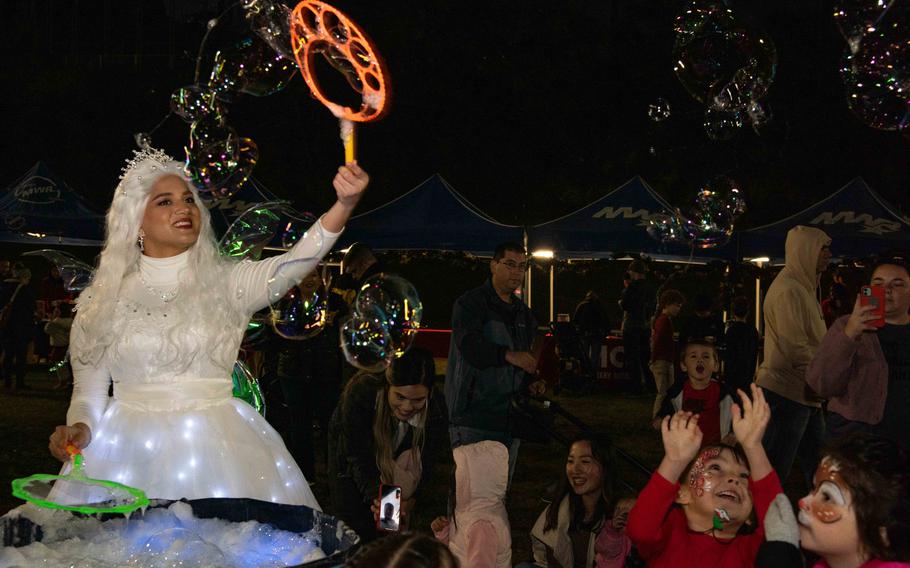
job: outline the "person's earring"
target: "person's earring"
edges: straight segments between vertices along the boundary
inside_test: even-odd
[[[140,252],[144,252],[144,243],[145,235],[144,230],[140,229],[138,234],[138,238],[137,243]]]

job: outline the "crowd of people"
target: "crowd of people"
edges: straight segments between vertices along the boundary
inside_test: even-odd
[[[644,261],[632,261],[621,300],[626,364],[636,384],[655,392],[651,420],[663,443],[664,457],[639,494],[623,489],[612,438],[607,433],[583,432],[566,447],[565,468],[531,532],[532,558],[513,558],[507,503],[522,440],[518,410],[528,398],[544,395],[548,386],[538,377],[538,321],[518,294],[529,266],[525,249],[515,242],[498,245],[489,264],[490,277],[458,298],[452,309],[452,332],[443,390],[437,389],[433,354],[415,345],[381,373],[354,369],[338,354],[337,327],[357,288],[383,267],[368,246],[356,245],[345,255],[342,278],[329,293],[326,330],[303,341],[284,341],[269,357],[291,417],[282,437],[247,404],[232,397],[231,372],[249,316],[269,303],[266,284],[279,269],[294,276],[304,296],[326,287],[317,264],[331,248],[368,185],[368,175],[354,162],[340,167],[332,183],[337,201],[287,253],[256,262],[220,258],[207,212],[179,163],[159,151],[144,150],[130,161],[115,191],[107,217],[107,237],[92,284],[78,297],[75,319],[67,302],[59,302],[45,325],[52,360],[69,347],[74,385],[66,422],[51,434],[49,449],[69,470],[69,445],[82,449],[88,476],[140,487],[155,498],[238,497],[321,508],[310,487],[319,453],[326,457],[330,502],[325,509],[354,528],[366,545],[349,566],[577,567],[803,565],[807,555],[821,567],[910,566],[910,456],[904,446],[910,423],[905,407],[910,396],[910,274],[902,260],[886,259],[873,268],[869,282],[885,290],[884,324],[857,297],[852,312],[827,322],[816,294],[820,275],[829,267],[831,241],[821,230],[797,226],[787,235],[786,265],[769,288],[763,307],[765,327],[763,355],[745,297],[732,299],[726,324],[714,313],[711,298],[697,295],[691,319],[679,321],[687,297],[671,286],[655,287]],[[23,387],[25,354],[12,322],[35,317],[28,271],[20,267],[5,275],[2,307],[11,309],[3,335],[4,379]],[[455,466],[448,510],[423,528],[410,521],[442,452],[450,452]],[[592,359],[606,328],[593,290],[575,313],[587,353]],[[797,461],[809,492],[793,507],[782,486]],[[380,507],[381,486],[393,486],[400,501],[399,529],[390,535],[391,515]]]

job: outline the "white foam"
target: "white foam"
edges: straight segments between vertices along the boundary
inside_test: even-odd
[[[69,568],[75,565],[84,568],[146,567],[151,568],[230,568],[275,568],[298,565],[325,557],[317,534],[313,532],[302,534],[285,531],[254,521],[235,523],[219,519],[200,519],[193,516],[191,505],[176,501],[170,507],[149,509],[141,518],[119,518],[102,522],[94,518],[80,518],[64,511],[43,509],[29,505],[18,508],[18,514],[42,526],[44,536],[42,541],[18,548],[0,548],[0,568],[39,566],[49,568]]]

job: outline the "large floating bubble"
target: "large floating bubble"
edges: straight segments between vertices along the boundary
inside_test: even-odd
[[[355,310],[361,314],[381,314],[390,335],[395,356],[400,357],[409,348],[419,329],[422,316],[422,304],[415,288],[410,282],[396,275],[378,274],[368,279],[362,286],[355,301]]]
[[[709,248],[725,244],[732,237],[735,220],[747,210],[743,194],[736,182],[727,176],[717,175],[707,182],[698,190],[691,211],[683,225],[687,237],[697,248]]]
[[[232,137],[225,140],[218,141],[195,150],[187,148],[186,171],[196,187],[202,192],[208,192],[214,197],[228,197],[240,189],[250,176],[259,156],[259,149],[252,139],[243,137]]]
[[[294,57],[291,44],[290,25],[291,12],[290,8],[279,2],[273,2],[262,0],[245,0],[244,5],[246,15],[252,30],[280,55],[292,61]]]
[[[23,256],[39,256],[44,258],[56,266],[62,280],[65,289],[72,292],[76,291],[80,291],[87,287],[91,282],[94,271],[92,267],[76,258],[70,254],[65,252],[51,249],[40,249],[42,250],[31,251],[23,253]]]
[[[328,293],[317,270],[313,270],[297,286],[293,286],[282,299],[272,305],[271,314],[271,323],[274,330],[279,336],[293,340],[302,340],[309,339],[324,331],[328,321]]]
[[[295,62],[278,54],[267,44],[257,38],[248,38],[240,42],[235,48],[217,52],[209,82],[209,89],[222,99],[229,100],[237,93],[244,93],[256,96],[266,96],[282,90],[297,72],[297,66]]]
[[[218,113],[217,103],[214,92],[204,87],[197,85],[188,85],[177,89],[171,96],[170,105],[172,111],[184,120],[188,122],[195,122],[203,117],[213,113]]]
[[[850,47],[851,52],[855,53],[859,50],[866,34],[875,32],[879,23],[890,10],[896,0],[835,0],[833,13],[836,24]]]
[[[364,313],[356,313],[342,323],[340,331],[340,339],[342,350],[346,360],[352,365],[360,369],[372,372],[377,372],[388,368],[395,356],[395,351],[392,345],[392,339],[385,323],[385,316],[376,309],[371,309]]]
[[[777,56],[775,47],[769,36],[758,30],[749,29],[734,17],[732,10],[718,3],[692,2],[675,20],[676,39],[674,49],[674,70],[681,83],[694,98],[705,104],[716,104],[723,110],[744,109],[748,102],[763,97],[773,80],[776,69]]]
[[[679,218],[677,216],[663,213],[656,213],[650,215],[648,219],[648,226],[646,230],[651,237],[659,242],[664,244],[684,242],[685,238]]]
[[[713,106],[709,106],[706,110],[703,124],[705,131],[709,138],[718,141],[725,141],[734,137],[739,131],[743,124],[742,112],[735,110],[723,110]]]

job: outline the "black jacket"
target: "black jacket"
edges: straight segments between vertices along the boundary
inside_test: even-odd
[[[453,311],[452,332],[445,384],[445,394],[451,427],[463,426],[505,435],[485,438],[505,442],[509,438],[512,425],[510,417],[511,401],[516,394],[524,392],[532,377],[519,368],[506,362],[505,355],[507,351],[530,351],[536,332],[536,322],[529,308],[514,295],[510,304],[504,302],[496,293],[489,279],[485,284],[467,292],[456,301]]]
[[[373,422],[376,414],[377,396],[384,391],[385,379],[369,374],[359,374],[351,379],[353,383],[349,386],[335,410],[330,421],[328,434],[329,452],[328,474],[334,496],[336,491],[347,492],[355,491],[361,498],[356,501],[365,506],[365,513],[370,515],[369,506],[379,495],[380,474],[376,461],[376,452],[373,437]],[[446,427],[445,411],[439,395],[431,392],[427,405],[426,432],[421,459],[423,465],[420,487],[424,487],[440,450],[445,447]],[[405,437],[394,453],[394,459],[413,446],[413,429],[409,426]],[[344,508],[344,504],[333,503],[332,513],[342,519],[346,519],[364,511],[346,511],[334,510],[339,505]]]

